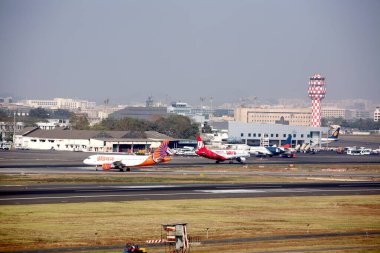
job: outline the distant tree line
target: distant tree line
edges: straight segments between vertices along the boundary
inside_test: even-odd
[[[153,121],[141,120],[132,118],[114,119],[105,119],[93,126],[90,126],[88,118],[85,114],[79,114],[73,113],[67,110],[57,109],[59,110],[49,110],[42,108],[36,108],[30,110],[28,117],[16,117],[16,121],[23,121],[26,126],[34,126],[36,122],[42,121],[46,123],[48,118],[69,119],[73,129],[82,130],[107,130],[130,131],[129,136],[131,138],[145,138],[145,131],[156,131],[174,138],[189,139],[189,138],[194,139],[199,133],[199,128],[198,124],[193,122],[187,117],[180,115],[171,115],[165,118],[161,117]],[[13,114],[11,115],[7,111],[0,110],[0,121],[13,121]]]
[[[39,107],[40,108],[35,108],[30,110],[29,112],[29,116],[15,116],[15,120],[24,122],[25,126],[34,126],[36,122],[47,122],[47,119],[68,119],[73,115],[70,111],[62,109],[52,110],[50,110]],[[12,112],[8,110],[0,110],[0,121],[9,122],[13,122],[14,118],[13,112]]]
[[[362,131],[376,130],[380,130],[380,122],[376,122],[375,123],[373,119],[362,119],[362,118],[354,120],[348,120],[341,118],[333,118],[329,119],[322,119],[322,126],[339,125],[344,128],[347,128],[358,129]]]
[[[98,130],[111,130],[130,131],[134,134],[144,138],[144,131],[156,131],[174,138],[189,139],[194,139],[199,133],[199,128],[198,124],[193,122],[187,117],[180,115],[171,115],[168,117],[161,117],[154,121],[149,121],[130,118],[116,119],[106,119],[98,124],[94,125],[91,129]]]

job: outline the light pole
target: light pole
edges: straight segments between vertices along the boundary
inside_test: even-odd
[[[15,137],[16,123],[15,116],[16,118],[16,112],[14,112],[14,120],[13,129],[12,144],[13,148],[15,148]]]

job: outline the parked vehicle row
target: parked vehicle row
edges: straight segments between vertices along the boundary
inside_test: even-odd
[[[369,148],[362,147],[356,148],[358,147],[346,147],[344,150],[347,155],[378,155],[380,153],[380,149],[373,150]]]

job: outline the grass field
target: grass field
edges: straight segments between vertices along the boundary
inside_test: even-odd
[[[51,248],[71,246],[100,245],[122,245],[128,242],[134,242],[141,243],[148,239],[159,239],[161,235],[161,224],[179,221],[189,223],[188,233],[205,239],[205,230],[209,227],[209,239],[240,238],[269,236],[291,234],[372,231],[380,231],[380,196],[335,196],[333,197],[308,197],[232,199],[155,201],[84,203],[71,204],[13,205],[1,206],[0,213],[0,251]],[[240,252],[254,252],[253,249],[299,249],[303,247],[329,247],[338,245],[349,246],[380,246],[380,236],[371,236],[365,238],[361,237],[322,239],[314,239],[298,241],[249,243],[236,245],[240,248]],[[217,252],[226,245],[207,245],[194,248],[191,252]],[[154,248],[148,252],[163,252],[162,249]]]
[[[118,202],[95,202],[30,205],[0,205],[0,252],[30,249],[59,248],[64,247],[110,245],[123,245],[127,242],[142,243],[149,239],[159,239],[161,235],[161,223],[187,222],[190,235],[206,239],[206,228],[209,228],[209,239],[247,238],[294,234],[307,234],[341,232],[361,232],[380,231],[380,195],[368,196],[286,197],[230,199],[144,201]],[[181,174],[171,175],[148,174],[144,172],[136,173],[64,174],[26,174],[0,175],[0,185],[57,184],[94,184],[101,183],[108,184],[118,183],[122,184],[221,183],[303,182],[313,180],[352,180],[350,173],[362,173],[369,172],[375,174],[380,172],[380,165],[291,165],[216,166],[199,168],[175,168]],[[191,251],[200,253],[207,252],[251,252],[298,250],[314,249],[319,252],[380,252],[380,236],[347,236],[343,237],[278,241],[264,241],[253,243],[245,243],[205,245],[193,247]],[[274,171],[294,173],[295,177],[244,175],[207,175],[206,171],[234,171],[247,172]],[[339,169],[341,176],[331,176],[321,179],[306,177],[298,177],[296,173],[319,172]],[[164,253],[164,248],[150,248],[149,253]],[[357,180],[378,180],[378,178],[353,177]],[[100,252],[121,252],[121,249]],[[188,171],[197,172],[189,175]]]

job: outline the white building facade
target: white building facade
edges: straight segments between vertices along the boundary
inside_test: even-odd
[[[32,107],[37,108],[39,107],[47,109],[64,109],[72,111],[83,110],[94,109],[96,105],[96,103],[85,100],[74,99],[56,98],[52,99],[54,100],[25,100],[21,101],[23,105]]]
[[[279,121],[283,121],[288,123],[288,125],[299,126],[309,126],[311,121],[311,108],[252,108],[240,107],[235,109],[235,121],[244,123],[267,124],[275,124]]]
[[[162,140],[171,138],[167,136],[153,131],[145,131],[147,139],[142,139],[128,138],[128,131],[107,131],[85,130],[67,130],[61,129],[43,130],[36,127],[28,127],[21,132],[15,135],[15,148],[24,149],[49,150],[70,151],[97,152],[134,152],[137,150],[143,150],[152,147],[158,147]]]
[[[285,141],[290,133],[292,136],[292,140],[293,146],[298,144],[309,143],[318,143],[323,134],[328,132],[328,127],[293,126],[289,125],[271,124],[259,124],[236,122],[230,121],[232,122],[228,122],[228,132],[229,138],[234,139],[240,139],[246,144],[252,146],[259,146],[261,142],[265,139],[269,140],[269,145],[281,145],[281,142]]]
[[[374,112],[374,120],[375,122],[379,122],[380,118],[380,107],[376,107],[376,108]]]

